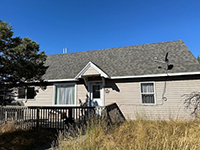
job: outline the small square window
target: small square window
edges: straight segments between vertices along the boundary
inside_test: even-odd
[[[100,85],[93,85],[92,89],[93,87],[93,98],[100,98]]]
[[[30,87],[26,88],[21,87],[19,88],[18,89],[18,99],[34,99],[35,95],[35,88],[34,87]]]
[[[34,99],[35,96],[35,92],[34,87],[28,87],[27,90],[27,99]]]
[[[18,98],[21,99],[25,99],[25,88],[20,87],[19,89],[18,87]]]

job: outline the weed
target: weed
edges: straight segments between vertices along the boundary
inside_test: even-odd
[[[195,121],[191,121],[171,120],[167,121],[161,120],[154,121],[141,118],[137,118],[136,120],[130,121],[132,120],[126,121],[119,125],[112,125],[109,129],[104,121],[95,121],[89,122],[85,128],[85,132],[83,135],[82,133],[72,137],[68,133],[68,136],[64,137],[58,139],[59,143],[59,149],[63,150],[66,149],[76,150],[77,149],[82,150],[86,149],[91,150],[95,149],[102,150],[122,149],[145,150],[143,149],[149,150],[172,149],[194,150],[199,149],[200,143],[199,134],[200,136],[200,127],[199,122]]]
[[[33,149],[51,143],[55,140],[56,140],[56,136],[57,132],[52,130],[42,129],[33,130],[29,129],[23,129],[19,128],[12,123],[7,123],[9,124],[1,125],[0,128],[0,150],[8,149],[11,150],[16,150]]]

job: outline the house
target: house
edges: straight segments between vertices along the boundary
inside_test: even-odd
[[[116,102],[126,118],[135,119],[137,112],[151,118],[161,118],[165,119],[174,118],[181,118],[185,119],[190,118],[190,111],[184,108],[182,94],[188,94],[194,91],[200,91],[200,65],[196,59],[189,50],[182,40],[174,41],[140,45],[114,48],[66,54],[48,55],[46,63],[49,67],[44,76],[44,78],[47,83],[46,88],[42,89],[36,86],[18,90],[18,101],[23,101],[26,106],[80,106],[80,102],[88,106],[104,106]],[[38,91],[36,97],[34,94],[34,90]]]

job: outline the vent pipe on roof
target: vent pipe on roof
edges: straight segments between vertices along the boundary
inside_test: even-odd
[[[63,48],[63,54],[67,53],[68,48]]]

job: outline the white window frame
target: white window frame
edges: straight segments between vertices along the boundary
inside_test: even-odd
[[[156,105],[156,93],[155,82],[140,82],[140,93],[141,101],[142,105]],[[143,86],[141,85],[146,83],[153,83],[154,88],[154,92],[150,93],[142,93],[141,87]],[[153,94],[154,96],[154,103],[143,103],[142,100],[142,95],[145,94]]]
[[[36,95],[34,95],[34,98],[32,98],[28,99],[27,96],[27,88],[34,88],[34,92],[35,90],[35,86],[32,86],[28,87],[19,87],[17,88],[18,92],[17,99],[20,100],[35,100]],[[25,98],[20,98],[18,97],[19,93],[19,88],[24,88],[25,90]]]
[[[53,101],[52,106],[66,106],[64,107],[69,106],[76,106],[76,100],[77,102],[76,97],[76,92],[77,86],[75,82],[71,83],[57,83],[53,85],[53,98],[52,103]],[[56,86],[74,86],[74,104],[55,104],[56,100]]]

